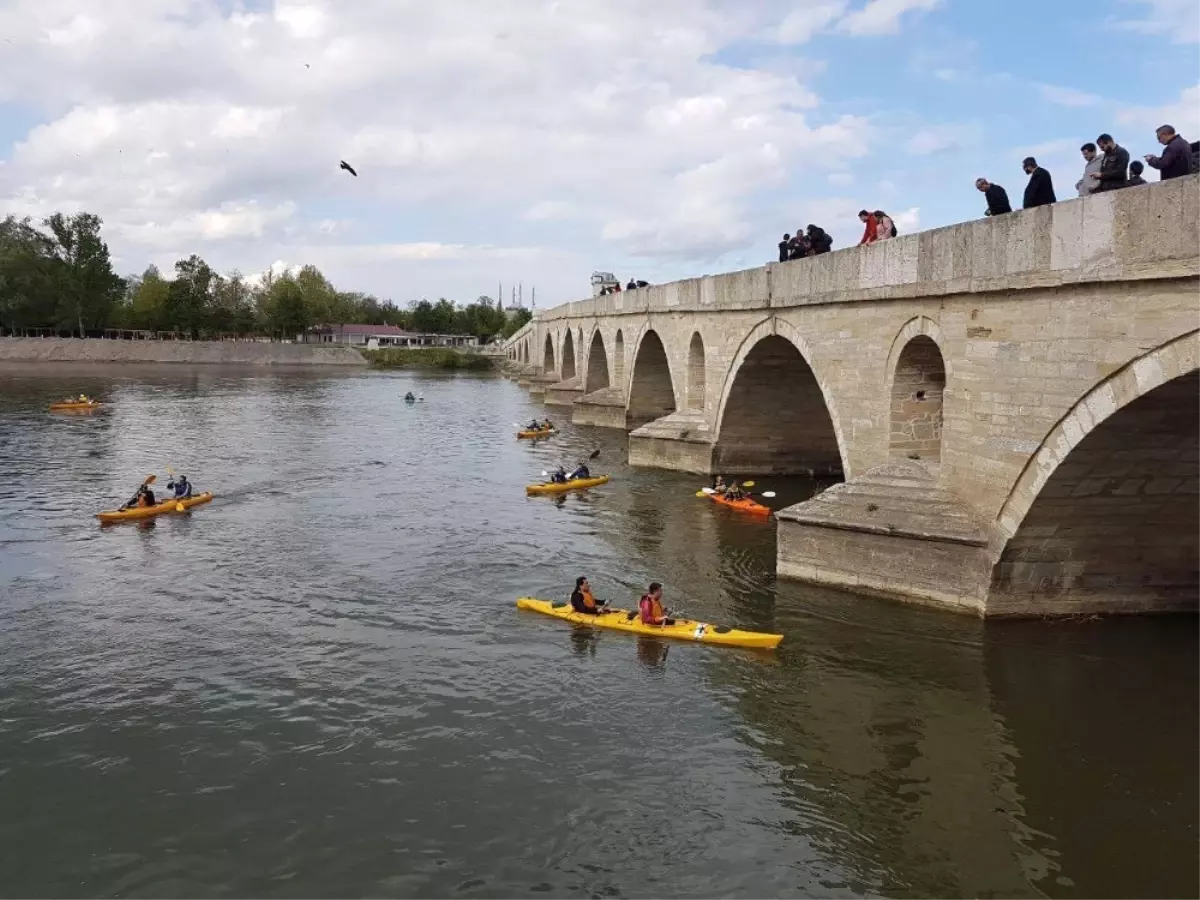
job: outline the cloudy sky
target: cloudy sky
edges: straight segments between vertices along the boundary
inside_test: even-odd
[[[1154,150],[1153,127],[1169,120],[1191,141],[1200,133],[1199,16],[1195,0],[1016,0],[1000,5],[970,0],[278,0],[0,0],[0,214],[32,215],[86,209],[100,214],[122,274],[198,252],[221,271],[316,263],[342,288],[370,291],[401,304],[426,296],[466,301],[523,280],[526,306],[536,284],[538,307],[587,296],[593,269],[656,282],[756,265],[773,258],[780,233],[816,221],[844,244],[858,237],[857,209],[887,209],[905,232],[976,218],[984,207],[972,179],[985,174],[1019,198],[1025,180],[1019,160],[1030,151],[1052,170],[1060,198],[1071,195],[1082,166],[1077,147],[1107,129],[1137,157]],[[342,158],[358,168],[358,179],[337,169]]]

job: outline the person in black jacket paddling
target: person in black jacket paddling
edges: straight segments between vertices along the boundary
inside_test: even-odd
[[[1038,165],[1036,159],[1031,156],[1024,159],[1022,164],[1023,170],[1031,176],[1024,193],[1023,208],[1027,209],[1055,203],[1056,199],[1052,179],[1050,173]]]

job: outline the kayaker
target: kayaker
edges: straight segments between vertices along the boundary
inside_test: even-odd
[[[168,483],[167,487],[174,490],[174,499],[184,499],[192,497],[192,485],[183,474],[181,475],[173,482]]]
[[[560,465],[551,475],[551,481],[554,483],[562,484],[567,482],[568,478],[565,469]]]
[[[575,589],[570,599],[573,610],[578,613],[588,615],[601,615],[610,611],[605,608],[608,601],[598,602],[591,593],[589,583],[586,577],[577,577]]]
[[[724,495],[727,499],[736,500],[740,500],[744,498],[744,493],[740,486],[739,482],[735,481],[725,490]]]
[[[587,466],[582,463],[578,463],[576,468],[570,475],[568,480],[585,479],[590,477],[590,472]]]
[[[131,507],[146,507],[156,505],[154,493],[148,484],[143,484],[138,489],[134,496],[125,504],[119,509],[123,511]]]
[[[415,401],[415,396],[409,391],[405,396],[405,401]]]
[[[544,420],[543,426],[544,430],[552,430],[554,427],[552,422],[548,418]]]
[[[543,429],[536,417],[529,426],[527,430],[532,431],[538,431]]]
[[[675,625],[675,620],[667,616],[667,612],[662,605],[661,601],[662,595],[662,584],[653,581],[649,586],[648,593],[642,596],[639,602],[639,607],[641,622],[647,625],[666,626]]]
[[[724,494],[727,490],[727,486],[722,475],[716,475],[712,486],[715,493],[720,494]]]

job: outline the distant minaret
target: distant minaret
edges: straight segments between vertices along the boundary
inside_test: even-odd
[[[516,287],[510,288],[511,292],[511,303],[515,305],[516,301]]]
[[[497,303],[499,309],[503,312],[503,295],[502,282],[498,282]]]
[[[536,286],[531,286],[531,308],[536,308]]]
[[[523,282],[519,282],[518,302],[518,306],[523,306]]]

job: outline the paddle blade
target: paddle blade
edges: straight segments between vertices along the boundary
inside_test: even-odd
[[[760,496],[767,498],[774,498],[776,495],[776,493],[772,491],[761,492]]]
[[[600,448],[597,448],[590,454],[589,459],[595,459],[599,457],[600,453]]]
[[[155,483],[156,479],[156,474],[151,474],[143,481],[143,486],[149,485]]]
[[[701,490],[698,490],[695,494],[696,497],[701,497],[705,496],[705,492],[702,488]]]
[[[181,512],[185,511],[184,505],[180,502],[178,502],[175,507],[176,512]]]
[[[756,482],[751,480],[752,481],[744,481],[741,486],[745,488],[750,488],[755,486]]]
[[[700,492],[701,494],[708,495],[714,494],[717,492],[713,488],[707,487],[703,487]]]

